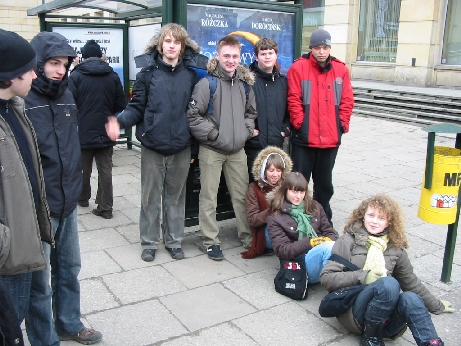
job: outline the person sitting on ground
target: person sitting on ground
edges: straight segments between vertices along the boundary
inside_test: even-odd
[[[281,259],[286,259],[290,260],[304,253],[307,273],[309,282],[314,283],[319,282],[320,273],[330,256],[334,241],[337,237],[321,205],[308,194],[308,182],[300,172],[290,172],[286,177],[279,188],[267,195],[270,206],[267,222],[270,240],[275,254]]]
[[[292,169],[292,161],[288,154],[276,146],[268,146],[259,153],[255,158],[252,170],[254,181],[250,183],[245,196],[245,201],[247,218],[253,235],[251,246],[247,251],[241,253],[242,258],[248,259],[263,255],[273,255],[274,253],[269,238],[266,220],[268,215],[269,209],[266,197],[266,194],[272,191],[275,187],[279,186],[284,179],[287,173],[290,173]]]
[[[383,338],[395,339],[403,334],[408,325],[418,346],[438,346],[443,345],[432,322],[429,312],[436,314],[455,311],[448,301],[439,300],[430,293],[415,274],[406,250],[408,243],[404,228],[403,214],[397,202],[385,194],[379,194],[364,200],[352,213],[344,229],[345,234],[336,241],[332,251],[362,269],[355,271],[345,271],[344,265],[334,261],[328,261],[321,274],[321,285],[330,292],[348,286],[363,284],[368,284],[359,294],[352,308],[337,318],[348,330],[362,336],[360,346],[384,346]]]

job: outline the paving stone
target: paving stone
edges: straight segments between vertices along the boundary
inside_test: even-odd
[[[125,272],[106,275],[102,277],[103,282],[108,288],[122,304],[126,304],[158,297],[183,291],[187,289],[184,285],[161,266],[153,266],[153,267],[142,269],[137,269]]]
[[[92,231],[80,232],[79,235],[80,249],[81,253],[98,250],[105,249],[113,247],[122,246],[130,243],[123,237],[113,228],[105,228],[101,229]]]
[[[81,280],[93,277],[98,277],[104,275],[123,271],[122,269],[105,251],[99,250],[101,251],[86,252],[81,254],[81,261],[82,265],[81,270],[79,274],[79,279]]]
[[[160,341],[181,335],[187,332],[183,325],[157,300],[148,301],[112,309],[94,314],[86,315],[88,320],[94,328],[99,330],[104,334],[103,345],[118,346],[116,345],[131,346],[151,345]]]
[[[119,307],[121,304],[117,302],[116,298],[108,289],[100,279],[90,279],[86,280],[80,280],[81,298],[81,313],[84,315],[113,308]]]
[[[244,275],[244,272],[226,260],[216,261],[209,259],[207,255],[202,255],[184,260],[176,261],[164,264],[163,266],[173,275],[177,278],[188,288],[194,288],[211,284],[217,282]]]
[[[212,285],[201,287],[183,292],[166,296],[160,298],[160,302],[166,306],[181,322],[190,331],[196,331],[200,329],[212,326],[238,318],[252,313],[256,311],[253,307],[236,295],[223,287],[221,284],[212,284]]]

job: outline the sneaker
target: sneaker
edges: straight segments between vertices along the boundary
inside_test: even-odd
[[[173,259],[175,259],[180,260],[185,258],[185,256],[183,250],[180,248],[173,248],[165,247],[166,249],[170,254]]]
[[[424,346],[442,346],[445,344],[439,339],[434,339],[427,342],[422,345]]]
[[[155,254],[156,250],[154,249],[144,249],[142,252],[141,258],[145,261],[147,262],[151,262],[154,261],[155,257]]]
[[[79,200],[78,203],[79,206],[84,207],[89,207],[89,201],[87,200]]]
[[[224,258],[223,254],[221,250],[220,245],[213,245],[209,247],[208,246],[207,251],[208,257],[213,260],[223,260]]]
[[[75,334],[67,336],[59,336],[60,341],[64,341],[73,340],[85,345],[90,345],[99,342],[102,338],[103,337],[101,333],[91,328],[87,328],[85,327],[79,332]]]
[[[111,210],[102,210],[98,208],[93,209],[92,212],[94,215],[99,216],[105,219],[111,219],[113,218],[113,214]]]
[[[263,254],[265,256],[271,256],[275,254],[274,250],[273,249],[265,248]]]

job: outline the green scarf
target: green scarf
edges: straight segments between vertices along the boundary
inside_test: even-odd
[[[369,235],[366,247],[368,248],[368,251],[366,259],[363,270],[371,270],[378,271],[383,273],[383,277],[387,275],[387,270],[385,266],[385,261],[383,253],[387,248],[387,244],[389,240],[388,234],[378,237]]]
[[[303,201],[297,206],[293,204],[290,212],[289,213],[298,224],[297,233],[298,231],[298,240],[301,240],[307,237],[315,238],[319,236],[316,233],[313,229],[310,223],[311,219],[311,215],[306,214],[305,209],[305,202]]]

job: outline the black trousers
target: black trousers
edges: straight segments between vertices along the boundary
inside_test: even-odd
[[[338,150],[338,148],[329,148],[325,149],[308,147],[296,145],[292,145],[292,152],[291,156],[293,161],[293,170],[302,173],[309,183],[311,176],[314,184],[314,199],[321,204],[331,224],[332,212],[330,205],[330,201],[334,193],[334,190],[332,180],[332,173]]]
[[[95,201],[99,208],[104,211],[108,210],[112,211],[113,203],[112,167],[112,163],[113,147],[107,147],[105,148],[83,149],[82,148],[81,153],[83,176],[82,183],[82,191],[79,200],[82,201],[88,201],[91,196],[91,189],[90,180],[92,172],[93,163],[93,159],[95,159],[98,172],[98,187]]]

